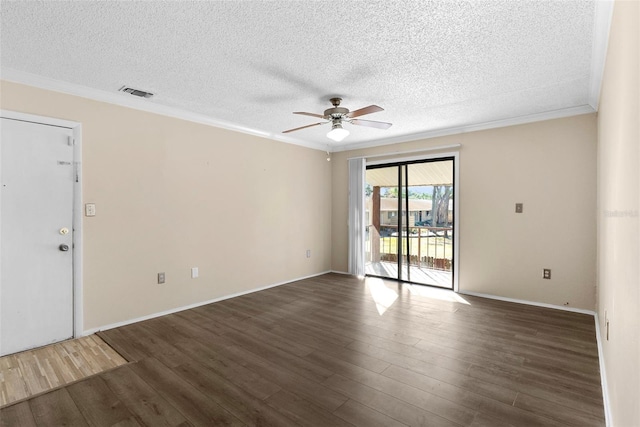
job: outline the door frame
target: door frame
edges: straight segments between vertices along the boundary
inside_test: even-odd
[[[73,135],[74,142],[73,147],[73,158],[75,178],[73,185],[73,206],[72,210],[73,242],[72,277],[73,297],[72,301],[73,307],[73,337],[76,338],[84,335],[83,324],[83,302],[82,269],[83,263],[82,230],[83,220],[82,197],[82,123],[61,119],[18,112],[6,110],[0,110],[0,117],[7,119],[70,129]]]
[[[459,253],[460,243],[460,225],[459,227],[460,216],[459,212],[460,206],[460,187],[459,160],[460,154],[458,150],[453,152],[445,152],[423,155],[404,157],[391,157],[380,160],[369,161],[365,155],[365,171],[367,166],[376,166],[381,165],[424,160],[434,160],[448,158],[453,158],[454,166],[454,207],[453,211],[454,233],[453,257],[454,261],[453,266],[453,292],[459,292],[459,273],[460,257]]]

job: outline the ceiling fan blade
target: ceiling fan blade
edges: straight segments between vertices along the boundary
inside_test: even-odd
[[[313,127],[319,125],[325,124],[327,122],[319,122],[321,123],[317,123],[300,127],[292,129],[287,130],[282,132],[283,133],[289,133],[295,131],[301,130],[306,128]]]
[[[358,117],[363,115],[370,114],[375,112],[384,111],[384,109],[376,105],[370,105],[370,106],[359,109],[348,113],[347,117],[351,118]]]
[[[319,114],[304,112],[293,112],[293,114],[304,115],[319,118],[324,118],[324,116]]]
[[[390,123],[383,122],[358,119],[355,119],[350,121],[351,124],[372,127],[382,129],[387,129],[393,125]]]

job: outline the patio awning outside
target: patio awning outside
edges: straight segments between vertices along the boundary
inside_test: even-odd
[[[409,198],[409,211],[413,212],[416,211],[432,211],[432,200],[426,199],[419,199]],[[398,198],[380,198],[380,212],[394,211],[398,210]],[[370,197],[366,197],[366,206],[368,212],[372,209],[372,201]],[[449,205],[449,211],[453,211],[453,200],[450,200]]]
[[[453,181],[453,159],[446,161],[442,161],[413,164],[409,165],[409,179],[408,186],[423,186],[452,185]],[[394,187],[398,185],[398,169],[395,167],[385,167],[387,168],[370,169],[366,170],[366,183],[372,186],[387,187]]]

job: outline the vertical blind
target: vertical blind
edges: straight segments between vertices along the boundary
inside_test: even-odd
[[[365,158],[357,158],[353,159],[349,159],[349,216],[348,224],[349,246],[348,273],[358,276],[364,276],[365,270],[364,254],[365,252],[365,215],[364,192],[364,186],[366,163]]]

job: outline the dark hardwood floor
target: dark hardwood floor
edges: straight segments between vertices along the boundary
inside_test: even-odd
[[[461,295],[456,302],[446,291],[418,288],[378,279],[361,280],[337,274],[329,274],[103,332],[98,334],[131,363],[2,409],[0,413],[1,426],[66,425],[127,426],[216,426],[220,425],[279,426],[561,426],[600,426],[605,425],[594,322],[591,316]]]

